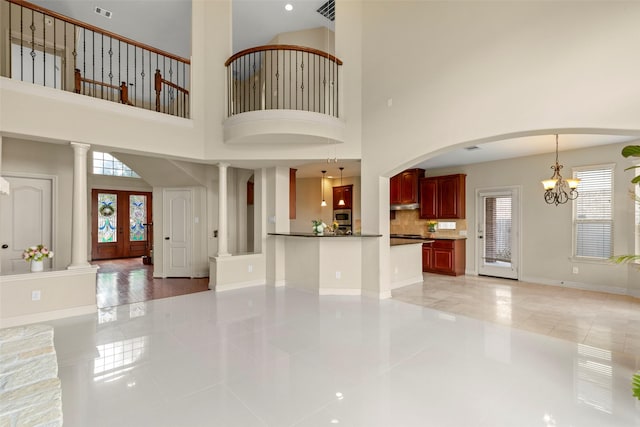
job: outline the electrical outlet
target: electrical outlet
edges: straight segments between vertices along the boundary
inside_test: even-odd
[[[578,274],[579,272],[579,267],[575,266],[574,266],[572,270],[573,274]]]
[[[336,277],[336,279],[341,279],[341,273],[340,271],[336,271],[335,275]]]
[[[248,271],[249,273],[253,272],[253,265],[248,265]]]
[[[41,298],[41,291],[39,290],[35,290],[33,291],[32,292],[32,301],[39,301]]]

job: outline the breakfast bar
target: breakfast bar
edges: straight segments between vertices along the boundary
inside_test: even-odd
[[[288,232],[286,233],[268,233],[271,238],[285,239],[285,278],[286,286],[294,287],[316,292],[321,295],[360,295],[362,278],[362,239],[378,238],[382,235],[370,234],[326,234],[300,233]]]

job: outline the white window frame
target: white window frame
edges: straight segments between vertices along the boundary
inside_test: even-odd
[[[141,177],[134,171],[124,163],[108,152],[93,151],[91,156],[92,164],[92,175],[107,176],[121,178],[129,178],[140,179]],[[113,164],[107,167],[103,165],[105,161],[111,162]],[[100,166],[96,166],[96,160],[103,162]],[[115,172],[111,174],[105,172],[106,169]],[[96,159],[96,155],[100,155],[102,159]],[[105,155],[110,157],[109,159],[105,159]],[[120,174],[116,173],[120,170]]]
[[[614,252],[614,239],[615,221],[614,217],[615,209],[615,163],[609,163],[576,167],[572,168],[572,177],[577,178],[577,172],[604,169],[610,169],[612,174],[611,187],[611,216],[610,220],[594,220],[580,221],[577,217],[577,201],[573,201],[572,218],[572,259],[579,261],[585,261],[599,263],[610,263],[610,258]],[[577,254],[577,223],[597,223],[610,222],[611,226],[610,230],[611,251],[610,255],[604,258],[587,256],[581,256]],[[580,194],[580,186],[578,186],[578,191]],[[578,199],[581,198],[579,194]]]

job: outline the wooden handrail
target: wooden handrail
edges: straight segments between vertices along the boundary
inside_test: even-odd
[[[77,67],[74,71],[74,92],[80,94],[82,91],[82,83],[86,83],[106,87],[115,90],[119,91],[120,97],[120,103],[133,106],[134,104],[129,101],[128,96],[128,88],[126,82],[122,81],[120,86],[110,84],[99,81],[94,80],[85,78],[81,76],[81,71]]]
[[[302,46],[292,45],[264,45],[246,49],[239,52],[230,57],[225,63],[225,66],[229,66],[234,61],[239,58],[248,54],[265,51],[274,50],[289,50],[305,52],[315,54],[319,56],[324,57],[334,62],[338,65],[343,65],[342,61],[336,57],[330,54],[317,49]]]
[[[185,63],[190,65],[190,60],[161,50],[145,44],[133,40],[89,24],[83,22],[66,16],[24,0],[7,0],[7,1],[42,13],[52,17],[89,30],[141,48],[177,61]]]

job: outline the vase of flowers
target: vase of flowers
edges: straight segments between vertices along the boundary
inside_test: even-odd
[[[430,233],[436,232],[437,221],[429,220],[431,221],[427,221],[427,226],[428,232],[432,232]]]
[[[25,261],[30,263],[30,268],[32,272],[36,272],[43,271],[44,267],[43,262],[45,258],[52,258],[54,254],[53,252],[49,250],[46,246],[41,244],[32,246],[24,250],[22,257]]]
[[[328,226],[321,220],[312,220],[313,227],[312,229],[314,234],[317,235],[323,235],[324,233],[324,229]]]

